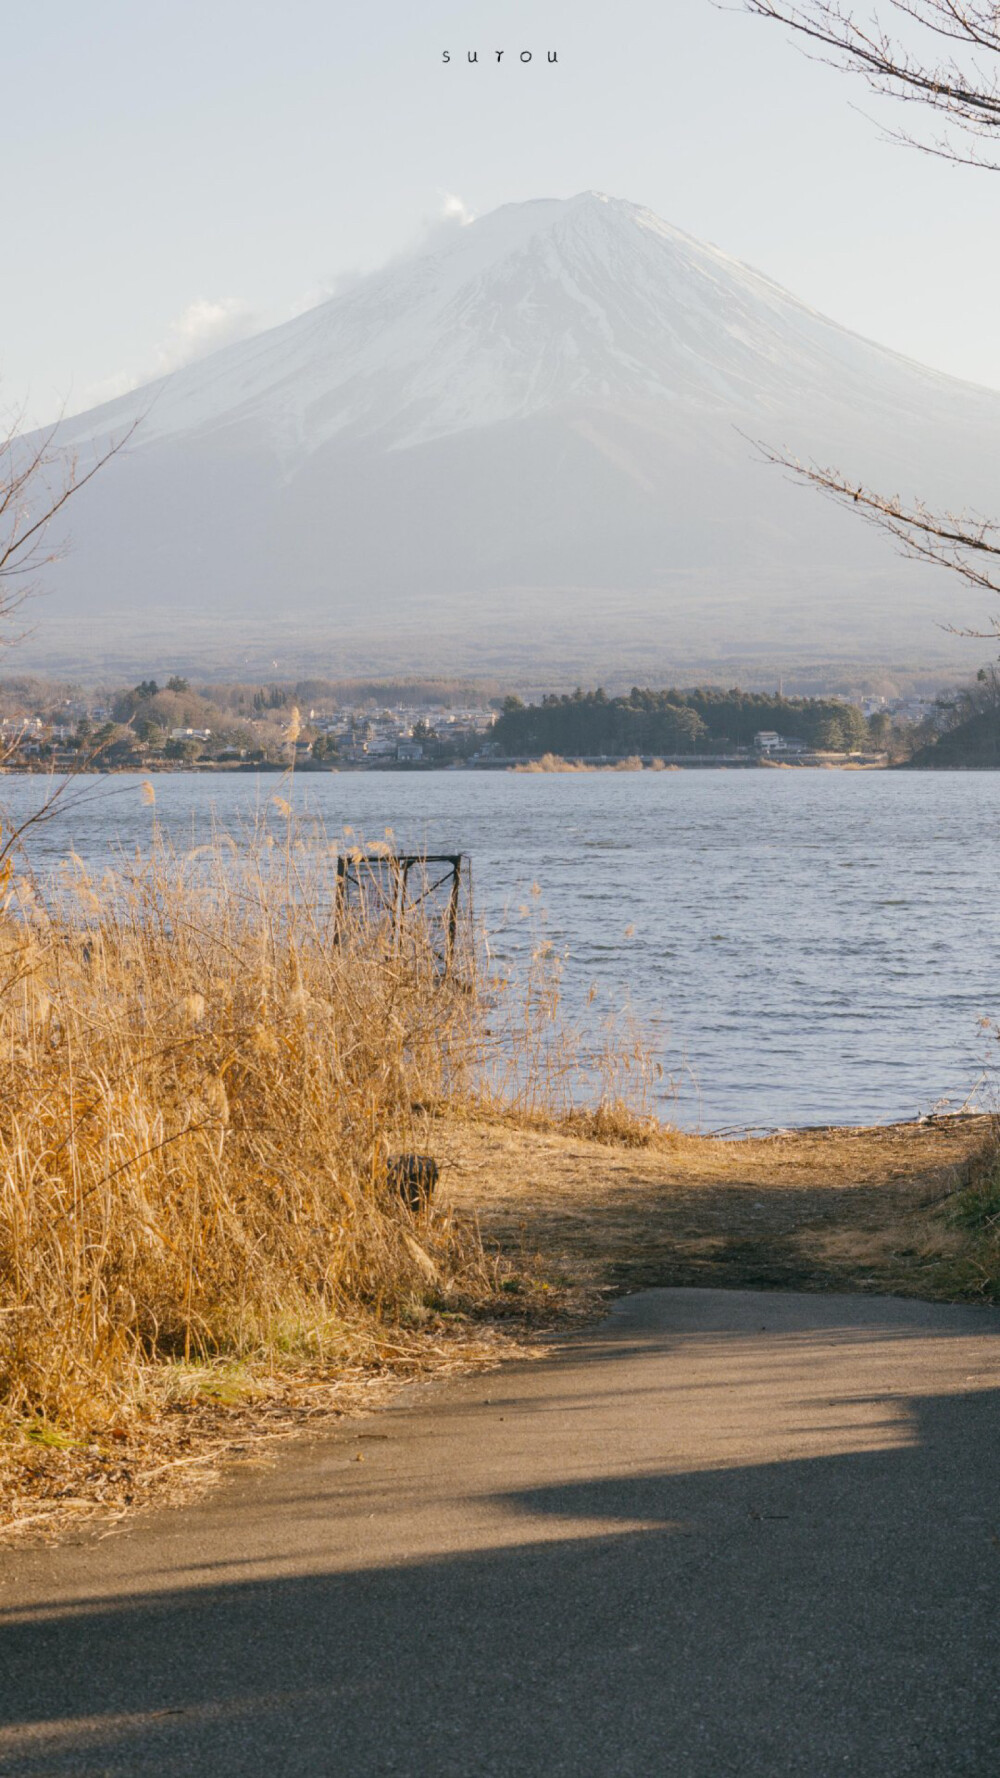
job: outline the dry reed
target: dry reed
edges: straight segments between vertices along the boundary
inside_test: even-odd
[[[645,1101],[655,1072],[637,1036],[612,1028],[588,1040],[559,1013],[559,961],[547,943],[536,944],[525,982],[486,968],[478,987],[470,948],[443,974],[434,917],[398,925],[375,897],[348,909],[334,931],[337,853],[321,834],[305,837],[276,797],[286,819],[284,844],[262,829],[179,856],[157,837],[147,859],[121,860],[98,881],[73,857],[44,889],[20,872],[0,886],[0,1041],[5,1065],[0,1097],[0,1430],[45,1437],[124,1425],[183,1394],[183,1378],[207,1366],[260,1375],[261,1367],[348,1364],[433,1313],[498,1301],[504,1262],[485,1256],[474,1222],[410,1211],[388,1182],[392,1154],[431,1148],[435,1114],[489,1111],[531,1120],[578,1117],[588,1133],[630,1144],[646,1142],[653,1128]]]
[[[603,771],[642,771],[644,766],[643,757],[636,755],[609,761],[602,765],[546,752],[538,758],[508,768],[512,773],[525,774],[554,773],[558,774],[575,773],[588,774]],[[653,759],[649,769],[666,770],[663,759]]]
[[[482,1019],[475,1052],[475,1064],[464,1086],[464,1100],[473,1114],[511,1119],[538,1127],[566,1127],[596,1140],[641,1147],[669,1132],[652,1109],[661,1094],[664,1072],[646,1035],[627,1008],[602,1016],[596,1011],[597,989],[591,988],[583,1015],[573,1020],[566,1015],[561,992],[564,957],[543,933],[541,910],[525,905],[518,912],[531,921],[532,943],[524,972],[494,973],[481,988]]]
[[[9,1427],[35,1417],[61,1426],[101,1426],[148,1403],[163,1365],[221,1359],[337,1356],[359,1323],[392,1320],[429,1295],[485,1286],[486,1269],[477,1240],[444,1218],[414,1217],[386,1184],[390,1153],[419,1147],[420,1106],[461,1091],[474,1050],[475,1000],[456,983],[441,980],[430,935],[410,930],[403,950],[367,916],[349,920],[336,941],[332,926],[335,861],[330,848],[298,841],[291,830],[284,848],[257,834],[241,852],[226,841],[182,859],[157,842],[150,859],[124,865],[97,882],[74,860],[46,897],[25,880],[8,883],[0,930],[0,1035],[5,1070],[0,1095],[0,1412]]]

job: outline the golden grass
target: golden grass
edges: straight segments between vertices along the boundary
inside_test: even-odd
[[[547,752],[541,755],[538,759],[515,765],[507,769],[520,774],[557,773],[591,773],[603,771],[643,771],[644,765],[642,757],[637,755],[630,756],[601,765],[597,765]],[[649,769],[662,770],[668,769],[662,759],[653,759]]]
[[[24,875],[0,884],[0,1054],[0,1489],[19,1524],[50,1521],[38,1500],[64,1501],[63,1512],[146,1498],[148,1475],[176,1477],[229,1438],[234,1413],[297,1426],[296,1391],[342,1398],[346,1379],[493,1362],[510,1322],[513,1283],[519,1310],[547,1307],[545,1280],[512,1278],[510,1261],[484,1249],[474,1215],[409,1211],[387,1179],[396,1152],[435,1152],[436,1108],[536,1118],[569,1115],[581,1072],[601,1083],[592,1129],[645,1140],[642,1094],[649,1075],[642,1045],[606,1034],[584,1052],[558,1015],[558,963],[542,943],[527,982],[476,982],[473,957],[443,976],[439,928],[411,920],[402,934],[375,904],[333,930],[336,849],[299,833],[285,804],[286,840],[277,846],[264,830],[178,856],[157,841],[149,858],[123,861],[98,882],[73,858],[45,894]],[[192,1414],[202,1431],[195,1450],[184,1443]]]
[[[595,771],[595,767],[548,752],[533,760],[509,768],[512,772],[522,774],[555,773],[583,773]]]
[[[360,931],[335,944],[331,926],[334,860],[323,847],[272,848],[263,839],[239,856],[224,846],[184,861],[163,850],[97,883],[73,862],[48,903],[23,886],[8,903],[0,931],[0,1408],[8,1425],[32,1419],[91,1430],[140,1410],[163,1386],[163,1365],[254,1357],[329,1358],[352,1350],[358,1327],[399,1319],[428,1294],[489,1291],[488,1269],[477,1241],[446,1219],[416,1221],[385,1184],[388,1155],[421,1146],[421,1104],[461,1090],[471,1050],[475,1000],[439,978],[429,946],[413,935],[404,955]]]

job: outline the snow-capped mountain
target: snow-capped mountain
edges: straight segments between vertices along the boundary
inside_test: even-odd
[[[886,541],[761,463],[750,441],[759,438],[893,491],[949,506],[1000,507],[1000,396],[934,373],[839,328],[760,275],[632,204],[591,193],[507,206],[404,257],[288,323],[218,352],[116,402],[65,422],[60,438],[81,462],[141,416],[136,434],[71,506],[72,547],[56,569],[38,637],[87,635],[86,646],[147,661],[151,647],[187,659],[268,652],[290,667],[312,658],[318,670],[537,666],[541,673],[683,669],[685,662],[941,659],[949,646],[938,624],[984,616],[947,578],[899,561]]]

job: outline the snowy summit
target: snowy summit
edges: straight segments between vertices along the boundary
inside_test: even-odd
[[[95,649],[145,659],[159,637],[195,650],[280,649],[289,665],[324,648],[341,668],[516,668],[524,659],[586,674],[603,662],[655,674],[713,662],[942,659],[950,646],[935,622],[954,620],[954,588],[895,557],[887,543],[760,463],[750,441],[758,438],[893,491],[952,506],[989,504],[989,469],[1000,453],[1000,397],[927,370],[834,324],[759,274],[636,205],[591,191],[570,199],[512,204],[446,232],[293,321],[227,348],[63,426],[61,440],[82,456],[142,416],[133,439],[73,507],[73,548],[57,569],[45,626],[86,613]]]

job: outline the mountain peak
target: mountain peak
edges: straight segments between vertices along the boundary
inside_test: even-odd
[[[988,504],[990,469],[1000,453],[1000,398],[927,371],[825,320],[764,277],[627,200],[590,191],[506,205],[462,227],[450,228],[297,319],[223,350],[61,429],[67,445],[106,440],[141,415],[134,439],[73,503],[74,550],[52,573],[79,646],[81,618],[139,607],[174,640],[181,605],[202,636],[241,636],[250,617],[260,638],[299,622],[311,650],[323,634],[366,666],[406,663],[537,659],[538,650],[584,674],[583,637],[595,672],[626,651],[635,673],[651,672],[650,647],[664,663],[765,651],[770,660],[833,658],[840,649],[896,661],[939,645],[931,614],[953,609],[928,574],[919,581],[876,537],[756,463],[747,435],[844,468],[875,487],[922,495],[939,508]]]
[[[754,416],[799,414],[812,392],[850,413],[858,401],[886,400],[886,368],[904,363],[817,315],[758,273],[676,229],[645,207],[589,189],[569,198],[544,198],[508,204],[433,239],[291,321],[179,370],[153,387],[70,422],[63,435],[72,443],[106,435],[141,412],[137,449],[157,438],[254,427],[289,466],[339,436],[376,438],[383,448],[406,449],[463,431],[551,411],[621,405],[664,413],[729,412],[739,424]],[[932,384],[932,374],[909,365],[907,372]]]

